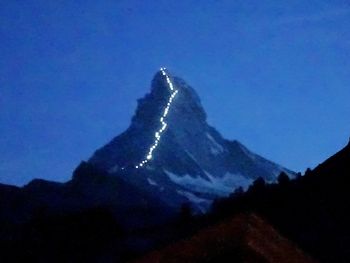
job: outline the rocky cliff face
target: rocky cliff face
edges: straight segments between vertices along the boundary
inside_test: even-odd
[[[144,190],[156,195],[170,206],[178,207],[182,202],[189,202],[202,211],[206,210],[214,198],[228,195],[239,187],[247,188],[256,177],[262,177],[267,181],[275,181],[279,173],[283,171],[291,175],[294,174],[284,168],[253,153],[237,141],[230,141],[223,138],[217,130],[209,125],[206,120],[206,114],[201,104],[199,97],[193,88],[180,78],[171,76],[167,70],[162,69],[154,76],[151,87],[151,91],[138,101],[136,112],[132,119],[130,127],[123,133],[95,152],[89,161],[89,163],[116,176],[121,176],[127,181]]]

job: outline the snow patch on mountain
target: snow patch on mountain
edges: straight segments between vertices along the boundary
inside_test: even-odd
[[[150,178],[147,178],[148,183],[153,186],[157,186],[158,185],[155,181]]]
[[[223,177],[215,177],[206,171],[204,171],[205,173],[211,181],[214,186],[215,189],[227,189],[227,193],[229,194],[233,192],[236,188],[241,187],[245,190],[247,190],[250,185],[252,184],[253,180],[249,178],[247,178],[240,174],[235,174],[227,172],[225,173]]]
[[[182,175],[178,175],[164,169],[165,174],[168,176],[171,181],[191,191],[195,191],[203,193],[207,193],[216,194],[222,196],[226,196],[233,192],[237,188],[242,186],[246,190],[253,181],[252,179],[249,179],[239,174],[226,173],[223,177],[213,177],[209,172],[204,171],[209,180],[203,177],[199,176],[194,177],[188,174]]]
[[[218,143],[209,133],[206,133],[207,138],[209,139],[212,144],[211,149],[211,153],[215,155],[217,155],[224,152],[224,150],[223,146]]]
[[[196,159],[193,155],[194,154],[192,154],[187,150],[185,150],[186,154],[195,162],[198,164],[197,160]]]
[[[190,192],[181,190],[177,190],[177,193],[187,198],[191,203],[195,203],[199,209],[203,212],[207,211],[208,207],[211,205],[212,201],[207,199],[201,198]]]

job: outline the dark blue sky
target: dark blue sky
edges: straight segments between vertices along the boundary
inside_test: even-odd
[[[349,1],[304,1],[251,1],[247,0],[225,1],[86,1],[0,1],[0,182],[21,185],[36,177],[59,181],[69,180],[72,171],[80,161],[89,157],[93,151],[127,128],[136,106],[136,100],[148,91],[152,77],[160,66],[167,66],[172,73],[182,77],[197,90],[207,111],[209,122],[227,138],[239,140],[252,150],[291,169],[304,171],[306,167],[313,167],[343,146],[350,136],[350,10]]]

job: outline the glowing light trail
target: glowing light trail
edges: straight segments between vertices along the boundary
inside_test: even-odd
[[[167,127],[166,118],[169,112],[172,103],[174,99],[178,92],[174,87],[169,77],[165,71],[165,68],[160,68],[160,70],[163,76],[165,76],[168,86],[170,90],[170,96],[167,103],[161,118],[160,117],[161,128],[157,131],[155,133],[154,137],[155,139],[153,143],[150,147],[145,159],[141,161],[138,165],[135,166],[136,170],[148,163],[153,157],[153,153],[156,148],[157,148],[163,132],[164,132]]]

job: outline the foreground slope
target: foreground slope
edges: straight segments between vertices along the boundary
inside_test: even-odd
[[[310,263],[314,261],[292,243],[283,237],[271,226],[254,214],[242,214],[224,222],[208,228],[201,231],[190,238],[171,245],[166,248],[153,252],[134,263],[156,263],[187,262],[195,263],[222,262],[243,262],[290,263]]]
[[[265,185],[262,180],[257,180],[247,193],[238,193],[215,203],[213,215],[219,219],[246,211],[253,211],[265,217],[287,237],[293,240],[303,249],[322,262],[350,262],[350,212],[349,181],[350,175],[350,142],[347,146],[318,166],[313,171],[308,169],[304,176],[291,181],[285,176],[280,178],[280,183],[275,185]]]

